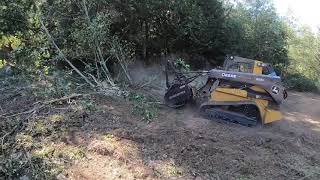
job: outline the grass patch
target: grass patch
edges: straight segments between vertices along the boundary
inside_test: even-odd
[[[130,93],[129,97],[129,101],[133,103],[133,108],[132,112],[134,115],[138,115],[142,117],[142,119],[148,122],[152,121],[154,119],[158,116],[159,110],[159,104],[155,102],[154,101],[153,99],[143,95],[144,94],[136,93]]]
[[[33,155],[36,157],[43,158],[43,159],[46,158],[52,159],[52,158],[61,160],[65,161],[80,160],[84,158],[85,156],[85,150],[84,148],[67,145],[66,145],[62,143],[60,144],[52,144],[46,145],[41,148],[34,151]]]
[[[160,162],[155,165],[154,170],[155,171],[155,175],[160,178],[166,178],[179,177],[183,176],[183,169],[182,169],[179,167],[173,162],[168,161],[170,162],[163,161],[165,162]]]
[[[98,107],[97,107],[92,99],[85,99],[83,100],[82,101],[81,99],[80,104],[83,110],[85,110],[89,112],[94,112],[98,110]]]

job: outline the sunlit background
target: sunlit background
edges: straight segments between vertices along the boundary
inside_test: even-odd
[[[320,26],[320,22],[319,17],[320,19],[320,13],[319,9],[320,5],[320,0],[274,0],[275,5],[280,15],[284,16],[288,15],[292,16],[293,15],[298,19],[301,24],[310,25],[315,32]]]

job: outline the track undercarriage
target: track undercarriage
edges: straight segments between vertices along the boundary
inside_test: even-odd
[[[253,126],[257,125],[260,121],[260,115],[258,110],[256,106],[253,104],[247,103],[249,104],[235,105],[236,104],[231,102],[229,103],[216,103],[212,104],[208,103],[205,103],[200,106],[200,114],[208,119],[220,119],[234,123],[238,123],[242,125],[249,126]]]

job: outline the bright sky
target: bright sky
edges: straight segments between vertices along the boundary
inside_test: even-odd
[[[284,16],[288,13],[289,8],[299,20],[302,24],[306,24],[310,26],[316,31],[318,26],[319,28],[320,26],[320,0],[274,0],[275,5],[280,15]]]

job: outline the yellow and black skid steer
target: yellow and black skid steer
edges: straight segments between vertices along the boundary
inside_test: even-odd
[[[176,108],[181,107],[192,101],[200,102],[200,114],[204,117],[210,119],[220,119],[241,124],[247,126],[255,126],[257,123],[266,124],[283,119],[280,109],[280,105],[288,96],[286,91],[281,82],[281,78],[276,75],[272,65],[255,60],[234,56],[227,56],[222,69],[213,69],[209,71],[191,71],[187,72],[179,70],[175,64],[171,62],[167,62],[166,73],[166,78],[167,90],[164,97],[166,104],[170,107]],[[191,83],[201,76],[206,76],[207,80],[205,84],[199,88],[192,87]],[[173,79],[170,83],[169,76],[173,74]]]

